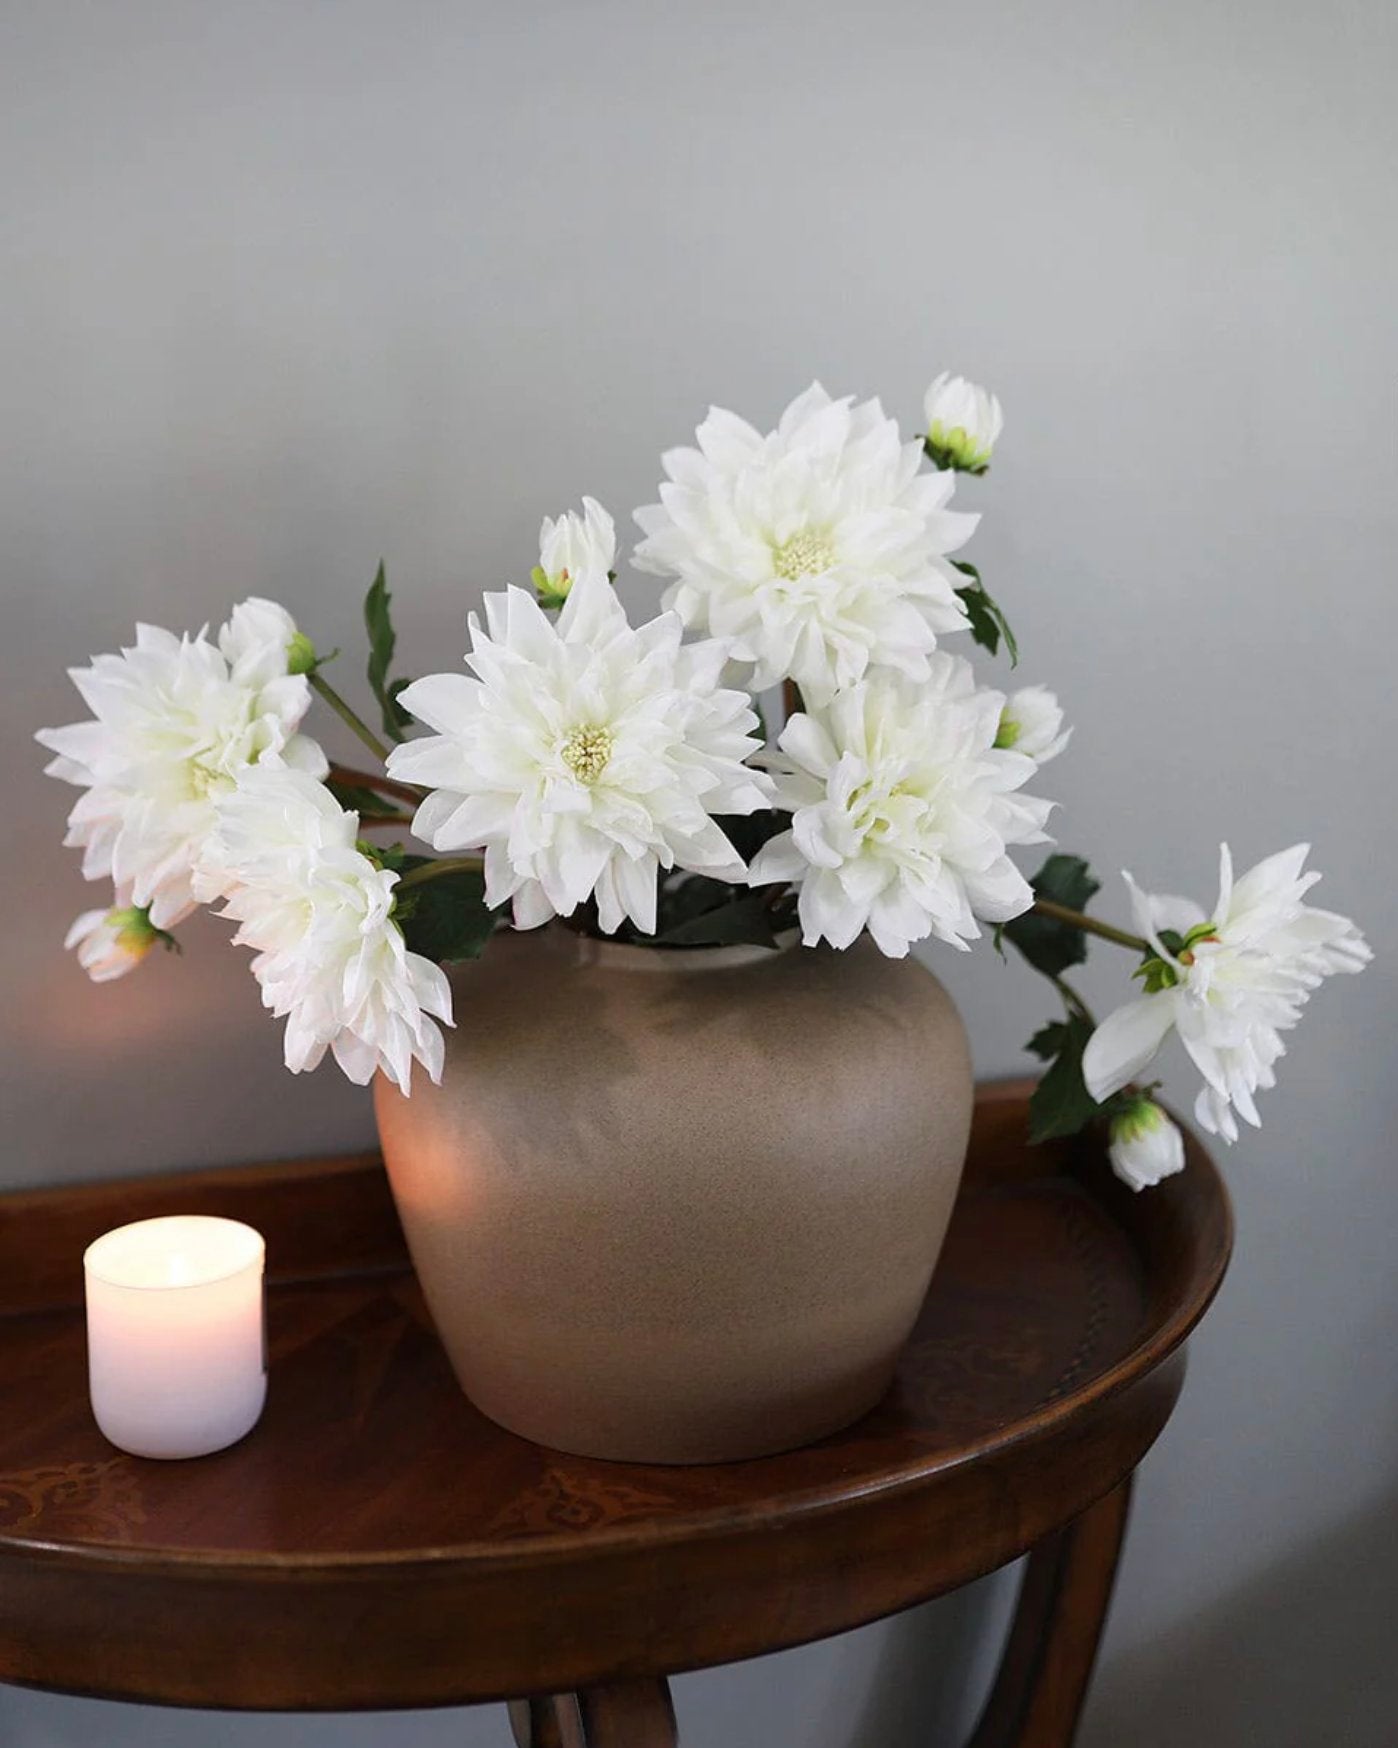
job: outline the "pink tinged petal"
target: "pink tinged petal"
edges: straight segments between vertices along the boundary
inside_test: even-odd
[[[65,949],[72,949],[102,924],[108,913],[105,909],[85,911],[77,917],[65,936],[63,944]]]
[[[1161,995],[1143,996],[1115,1010],[1094,1032],[1084,1052],[1082,1067],[1085,1084],[1092,1097],[1100,1102],[1136,1078],[1156,1054],[1170,1030],[1174,1015],[1174,1003]]]
[[[188,918],[198,908],[186,881],[178,885],[155,894],[149,904],[149,915],[151,923],[157,928],[171,930]]]

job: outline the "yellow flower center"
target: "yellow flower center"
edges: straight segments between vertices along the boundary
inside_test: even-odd
[[[773,548],[773,564],[777,577],[787,581],[795,581],[806,575],[818,574],[831,568],[835,561],[835,551],[829,536],[818,531],[804,530],[794,535],[781,545]]]
[[[595,726],[581,726],[572,730],[564,740],[559,750],[561,758],[579,781],[588,784],[595,783],[604,771],[614,748],[614,738],[608,729]]]
[[[225,775],[200,759],[191,759],[186,766],[187,778],[191,794],[195,798],[203,800],[217,790],[221,790],[229,786]]]

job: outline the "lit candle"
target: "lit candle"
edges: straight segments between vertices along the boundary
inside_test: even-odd
[[[84,1256],[91,1403],[99,1428],[112,1443],[133,1454],[158,1458],[187,1458],[215,1452],[241,1439],[257,1422],[266,1394],[263,1294],[264,1242],[259,1232],[241,1222],[204,1216],[172,1216],[141,1221],[110,1231],[90,1245]]]

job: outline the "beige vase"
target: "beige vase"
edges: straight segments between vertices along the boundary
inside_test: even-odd
[[[557,927],[496,938],[483,958],[453,973],[456,1020],[440,1088],[418,1073],[410,1100],[379,1076],[375,1100],[387,1169],[425,1297],[464,1391],[489,1418],[539,1443],[588,1456],[671,1463],[722,1461],[771,1453],[813,1440],[856,1419],[882,1396],[922,1300],[944,1236],[968,1141],[973,1088],[964,1030],[948,995],[919,962],[887,960],[865,939],[849,951],[743,948],[668,950],[602,944]]]

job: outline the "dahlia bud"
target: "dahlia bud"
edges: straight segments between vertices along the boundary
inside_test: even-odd
[[[1159,1105],[1145,1094],[1134,1096],[1124,1110],[1112,1119],[1110,1126],[1109,1157],[1113,1170],[1118,1177],[1136,1191],[1152,1186],[1183,1169],[1185,1161],[1183,1139],[1180,1130]]]
[[[977,474],[985,472],[1004,423],[999,400],[979,385],[944,372],[927,388],[924,404],[927,426],[926,449],[937,467]]]

